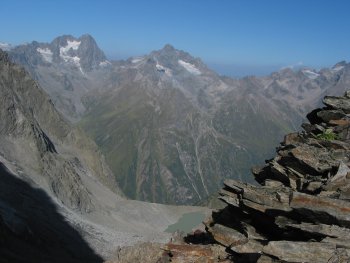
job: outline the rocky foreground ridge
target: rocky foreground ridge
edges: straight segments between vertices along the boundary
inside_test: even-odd
[[[186,238],[181,242],[173,242],[162,248],[164,251],[158,259],[150,262],[307,262],[350,262],[350,144],[350,118],[350,90],[342,97],[336,97],[326,96],[323,101],[326,106],[321,109],[316,109],[307,115],[309,122],[302,125],[304,131],[288,134],[277,150],[277,155],[261,167],[255,167],[251,170],[260,186],[247,184],[233,180],[226,180],[223,188],[220,192],[220,198],[228,205],[223,209],[213,212],[211,219],[205,222],[206,232],[196,232]],[[120,251],[118,262],[123,262],[124,251]]]
[[[348,114],[350,113],[350,92],[346,92],[344,97],[336,97],[326,96],[322,102],[327,106],[313,111],[306,116],[310,122],[302,125],[304,131],[286,135],[284,141],[277,149],[276,157],[268,161],[265,166],[253,168],[253,173],[260,186],[245,184],[232,180],[226,180],[224,188],[220,191],[221,199],[228,204],[226,208],[212,215],[212,219],[206,223],[207,231],[212,235],[214,240],[227,248],[237,261],[250,262],[348,262],[350,258],[350,194],[349,143],[350,135],[349,130],[350,122]]]

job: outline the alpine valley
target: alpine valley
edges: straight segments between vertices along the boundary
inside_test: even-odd
[[[148,203],[126,199],[119,188],[113,175],[96,145],[79,127],[75,127],[66,120],[62,116],[55,108],[50,98],[22,67],[11,62],[7,54],[0,50],[0,206],[0,262],[30,262],[28,263],[49,262],[102,262],[113,254],[119,246],[126,246],[141,241],[167,241],[172,234],[163,232],[170,225],[176,223],[184,213],[199,212],[204,216],[208,209],[201,207],[182,207]]]
[[[263,162],[266,157],[274,155],[274,148],[286,133],[297,129],[308,111],[320,105],[322,98],[327,94],[342,95],[350,83],[350,65],[343,61],[328,69],[316,70],[304,68],[295,71],[287,68],[263,77],[251,76],[239,79],[221,76],[209,68],[199,59],[170,45],[146,55],[119,61],[108,60],[91,35],[84,35],[78,38],[67,35],[55,38],[51,43],[33,43],[16,46],[4,45],[12,62],[23,66],[50,98],[50,105],[58,110],[70,124],[60,125],[60,132],[54,130],[51,118],[43,122],[47,130],[53,130],[58,134],[70,134],[65,127],[69,125],[78,131],[87,133],[94,141],[84,145],[92,145],[92,152],[100,152],[109,176],[102,176],[102,182],[113,191],[132,199],[169,204],[195,204],[204,203],[221,187],[224,180],[228,178],[251,182],[250,167]]]

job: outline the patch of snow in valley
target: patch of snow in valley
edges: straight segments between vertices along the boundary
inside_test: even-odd
[[[315,79],[321,75],[313,71],[306,69],[304,70],[302,70],[303,74],[307,77],[311,79]]]
[[[46,62],[50,62],[51,64],[52,60],[53,54],[51,50],[48,48],[37,48],[37,53],[38,51]]]
[[[184,61],[182,60],[178,60],[178,63],[183,67],[189,72],[192,74],[196,75],[200,75],[201,73],[201,71],[192,64]]]

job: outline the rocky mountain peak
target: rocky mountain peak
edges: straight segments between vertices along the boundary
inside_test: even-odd
[[[177,50],[170,44],[167,44],[161,49],[164,50],[166,52],[173,52]]]
[[[10,52],[15,61],[25,65],[27,64],[35,66],[49,64],[53,64],[57,65],[66,64],[76,68],[84,74],[107,63],[106,57],[102,50],[98,46],[92,36],[85,34],[78,38],[71,35],[64,35],[57,37],[50,43],[41,43],[34,41],[32,43],[18,46]]]
[[[80,57],[81,61],[80,60],[83,69],[89,71],[101,65],[101,63],[106,62],[106,57],[102,50],[99,48],[95,40],[91,35],[87,34],[83,35],[78,39],[82,42],[78,50],[78,56]]]
[[[0,42],[0,49],[5,50],[3,51],[8,51],[12,49],[13,47],[11,44],[3,42]]]
[[[148,57],[152,59],[151,60],[155,62],[158,71],[163,72],[168,72],[169,77],[170,76],[169,72],[173,72],[176,76],[186,76],[193,77],[198,76],[209,73],[209,74],[213,74],[201,60],[201,59],[193,57],[190,53],[177,49],[170,44],[166,44],[162,49],[151,52]]]
[[[70,35],[61,35],[63,36],[59,36],[54,39],[51,43],[51,44],[54,48],[54,46],[60,47],[62,46],[66,46],[67,42],[68,41],[77,40],[74,36]]]
[[[341,61],[337,63],[333,66],[333,68],[341,66],[345,66],[349,64],[345,61]]]
[[[332,67],[331,70],[336,72],[340,71],[339,72],[345,68],[347,68],[350,64],[349,65],[346,61],[343,61],[339,62]]]
[[[75,64],[82,72],[90,71],[95,68],[99,66],[102,62],[106,61],[106,57],[102,50],[98,46],[92,35],[86,34],[78,38],[68,35],[60,36],[53,40],[49,48],[54,54],[55,59],[57,61]],[[38,50],[45,58],[45,53],[49,53],[49,51],[42,50]]]

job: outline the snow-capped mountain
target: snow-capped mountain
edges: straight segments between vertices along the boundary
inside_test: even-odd
[[[11,44],[3,42],[0,42],[0,49],[2,49],[4,51],[8,51],[12,49],[13,47]]]
[[[102,81],[103,77],[111,68],[111,62],[109,62],[103,52],[97,45],[96,41],[89,35],[84,35],[78,38],[69,35],[66,35],[55,38],[51,43],[39,43],[35,41],[29,44],[20,45],[15,47],[8,52],[13,61],[22,65],[30,72],[33,78],[37,80],[50,95],[58,110],[65,115],[65,117],[72,121],[77,121],[85,111],[85,107],[82,102],[82,97],[91,89],[103,85]]]
[[[58,37],[50,43],[43,43],[33,42],[29,44],[21,45],[14,48],[11,52],[12,56],[16,59],[25,56],[32,65],[49,64],[61,64],[75,67],[77,69],[83,74],[92,70],[109,64],[103,52],[98,47],[95,41],[91,36],[86,34],[78,38],[68,35]]]
[[[85,135],[82,130],[68,123],[56,110],[49,97],[22,67],[11,62],[5,52],[0,51],[0,196],[0,224],[1,262],[21,262],[32,263],[43,262],[90,263],[105,262],[105,258],[114,258],[116,248],[142,241],[165,242],[172,234],[163,232],[168,226],[177,222],[182,215],[190,212],[207,210],[196,207],[173,207],[130,200],[126,200],[118,189],[115,178],[94,142]]]
[[[202,201],[209,195],[219,189],[224,178],[236,178],[249,181],[250,167],[255,164],[263,162],[264,158],[275,151],[273,147],[282,139],[284,134],[298,127],[302,118],[308,110],[317,106],[323,96],[328,94],[341,95],[350,84],[350,65],[343,61],[328,69],[316,70],[308,68],[294,70],[287,68],[263,77],[252,76],[240,79],[236,79],[220,76],[209,68],[199,59],[169,45],[145,55],[131,58],[124,61],[108,61],[91,36],[86,35],[79,38],[68,36],[61,36],[49,43],[33,43],[14,48],[9,53],[13,59],[27,68],[34,77],[49,94],[57,108],[70,120],[80,121],[81,126],[92,136],[104,154],[120,186],[126,195],[131,198],[156,202],[185,204]]]
[[[282,115],[265,97],[258,93],[253,96],[245,94],[246,88],[240,86],[240,81],[224,78],[208,68],[201,60],[171,46],[167,45],[161,49],[144,56],[131,58],[115,65],[113,72],[107,80],[108,86],[98,93],[91,93],[89,110],[82,120],[81,125],[95,140],[105,154],[107,162],[111,165],[119,184],[128,197],[155,202],[185,204],[203,201],[221,185],[224,178],[238,178],[242,180],[252,180],[247,177],[251,166],[272,151],[268,145],[282,136],[285,127],[291,127],[291,118],[282,119]]]

